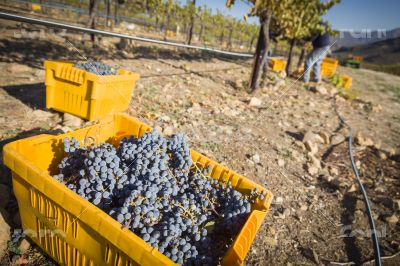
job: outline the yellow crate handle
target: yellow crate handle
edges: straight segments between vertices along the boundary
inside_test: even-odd
[[[86,71],[76,68],[71,65],[57,65],[55,72],[55,77],[58,78],[71,82],[79,84],[84,84],[86,80]]]

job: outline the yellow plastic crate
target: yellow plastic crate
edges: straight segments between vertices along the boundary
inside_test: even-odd
[[[338,62],[338,60],[333,58],[326,58],[322,61],[321,68],[321,76],[324,77],[332,77],[335,73],[337,68]]]
[[[42,9],[41,6],[42,5],[36,4],[31,4],[31,10],[36,11],[40,11]]]
[[[140,136],[151,128],[138,120],[123,114],[117,114],[95,125],[57,136],[49,135],[40,135],[12,142],[4,146],[4,164],[12,170],[14,192],[18,203],[23,229],[35,243],[48,253],[55,260],[62,265],[175,265],[172,261],[132,232],[121,225],[107,214],[57,181],[50,176],[58,173],[57,166],[64,155],[62,142],[65,137],[75,137],[82,142],[86,137],[91,136],[98,142],[106,141],[116,146],[120,139],[129,135]],[[244,226],[223,258],[223,265],[238,265],[242,264],[253,240],[267,213],[273,196],[268,190],[266,196],[262,202],[258,199],[252,206],[252,210]],[[254,188],[265,191],[263,187],[196,152],[191,150],[192,160],[202,166],[213,165],[212,177],[223,182],[231,181],[234,188],[243,193],[248,193]]]
[[[73,67],[73,63],[54,61],[45,61],[44,65],[46,74],[45,78],[46,92],[46,107],[75,115],[88,120],[94,120],[102,118],[110,114],[124,111],[128,108],[136,81],[139,79],[139,74],[121,69],[118,70],[118,75],[113,75],[101,76]]]
[[[175,31],[166,30],[168,31],[166,33],[167,37],[176,37],[177,35]]]
[[[351,77],[347,75],[343,75],[342,77],[343,81],[343,88],[346,89],[350,89],[352,85],[352,77]]]
[[[326,58],[322,61],[321,66],[321,77],[332,77],[336,72],[337,67],[338,63],[338,60],[331,58]],[[292,74],[296,77],[300,77],[304,72],[304,67],[301,67],[299,68]],[[311,77],[314,77],[314,73],[312,70],[311,75]]]
[[[273,58],[269,59],[269,67],[270,67],[272,71],[279,72],[284,71],[286,66],[286,60],[278,58]]]

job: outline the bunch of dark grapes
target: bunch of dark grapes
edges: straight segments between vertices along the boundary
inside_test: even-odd
[[[192,165],[192,161],[191,159],[189,146],[187,144],[187,139],[186,135],[182,134],[177,134],[172,136],[168,142],[168,152],[172,154],[171,159],[171,166],[174,168],[189,170]]]
[[[99,75],[116,75],[118,74],[117,69],[116,67],[113,67],[105,64],[99,61],[96,61],[89,59],[88,58],[87,62],[82,63],[78,63],[74,65],[74,67]]]
[[[59,167],[61,173],[53,177],[66,184],[69,189],[73,190],[78,194],[101,208],[105,208],[111,204],[114,191],[118,187],[122,188],[128,177],[124,174],[123,164],[120,163],[120,159],[117,155],[117,150],[111,145],[107,143],[102,143],[98,146],[80,147],[79,141],[74,138],[70,139],[64,138],[64,151],[69,155],[61,161]]]
[[[53,177],[108,213],[119,222],[175,262],[184,265],[213,265],[218,263],[230,244],[243,226],[251,210],[251,205],[258,196],[261,200],[266,192],[259,193],[255,189],[248,196],[234,190],[230,182],[225,184],[209,177],[212,166],[200,168],[192,162],[186,136],[182,134],[175,135],[170,138],[164,138],[154,129],[138,138],[132,137],[122,139],[117,149],[106,143],[82,147],[76,139],[64,139],[64,149],[67,155],[60,163],[60,174]]]

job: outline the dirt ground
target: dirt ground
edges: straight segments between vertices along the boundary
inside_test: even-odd
[[[114,47],[117,40],[103,38],[98,47],[93,48],[90,43],[81,43],[82,35],[59,34],[46,30],[44,35],[26,34],[26,26],[0,20],[0,147],[13,140],[42,133],[54,134],[75,129],[65,121],[62,113],[46,109],[43,61],[48,59],[81,60],[82,55],[140,73],[141,78],[137,84],[128,113],[169,134],[183,132],[187,134],[192,148],[267,187],[274,195],[273,204],[248,253],[246,265],[331,265],[373,265],[373,251],[367,216],[360,191],[350,165],[347,140],[349,130],[340,123],[336,110],[345,117],[357,137],[353,153],[372,204],[384,265],[400,265],[400,236],[400,179],[399,151],[400,115],[400,77],[361,69],[340,68],[339,72],[353,76],[353,87],[358,95],[358,99],[346,100],[326,81],[318,92],[307,91],[302,83],[292,78],[283,78],[278,74],[270,73],[268,85],[249,95],[244,88],[250,74],[251,62],[201,53],[134,43],[122,52]],[[0,264],[24,264],[39,265],[53,263],[33,243],[25,253],[9,247]],[[0,205],[0,212],[12,230],[20,227],[15,198],[11,195],[5,206]],[[11,191],[11,178],[9,170],[1,163],[0,184]]]

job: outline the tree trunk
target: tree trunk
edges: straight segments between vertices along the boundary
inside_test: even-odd
[[[164,31],[164,40],[167,40],[167,34],[170,22],[170,14],[168,11],[166,15],[167,16],[166,19],[166,23]]]
[[[155,28],[157,32],[159,29],[159,18],[156,14],[155,24]]]
[[[293,49],[295,45],[296,41],[294,38],[292,40],[291,38],[289,52],[287,62],[286,69],[286,73],[288,77],[291,73],[291,66],[293,53]]]
[[[115,4],[114,5],[114,25],[117,25],[118,23],[118,1],[116,0],[114,0]]]
[[[260,73],[261,67],[262,55],[264,48],[265,50],[265,45],[262,27],[261,25],[259,35],[257,42],[256,49],[253,62],[253,66],[250,80],[249,84],[249,88],[251,92],[255,91],[255,90],[258,86],[258,78]]]
[[[41,5],[44,4],[42,2],[44,1],[40,0],[39,2],[41,6],[41,13],[42,13],[46,14],[45,9],[45,7]]]
[[[298,70],[299,69],[303,63],[304,58],[305,54],[305,50],[304,45],[301,50],[301,51],[297,65]]]
[[[269,33],[270,15],[268,11],[264,18],[261,18],[261,25],[254,58],[253,66],[250,83],[249,82],[250,87],[250,91],[253,92],[259,87],[259,78],[262,71],[262,79],[265,80],[268,68],[267,59],[267,53],[269,46]]]
[[[252,50],[255,38],[255,34],[251,39],[249,46],[249,50],[247,51],[251,52],[251,50]]]
[[[96,12],[97,0],[90,0],[89,5],[89,19],[88,26],[93,29],[95,29],[96,25],[95,20],[96,16]],[[95,39],[95,35],[94,34],[90,34],[91,38],[91,40],[94,44]]]
[[[203,37],[204,26],[204,22],[201,22],[201,24],[199,34],[198,40],[201,41],[202,35]]]
[[[269,33],[270,27],[271,14],[268,11],[265,18],[264,18],[262,23],[263,27],[262,26],[264,40],[265,44],[265,48],[263,52],[262,64],[261,65],[262,69],[261,82],[260,81],[261,86],[264,86],[267,78],[268,68],[268,53],[270,45]]]
[[[187,44],[189,44],[190,46],[192,39],[194,26],[195,14],[192,14],[191,19],[190,26],[188,34]],[[195,7],[196,5],[196,0],[192,0],[192,3]]]
[[[192,40],[193,32],[194,24],[192,21],[191,24],[189,28],[187,40],[187,44],[188,44],[190,45]]]
[[[224,37],[224,28],[222,28],[222,30],[221,34],[219,38],[220,43],[221,47],[223,45]]]
[[[228,49],[232,47],[232,40],[233,30],[234,26],[232,24],[232,27],[230,29],[228,39],[227,47]]]
[[[106,25],[107,27],[111,27],[111,21],[110,17],[111,7],[111,0],[106,0],[106,17],[107,15],[106,21]]]
[[[149,0],[146,0],[145,3],[145,8],[147,15],[151,15],[151,10]]]

